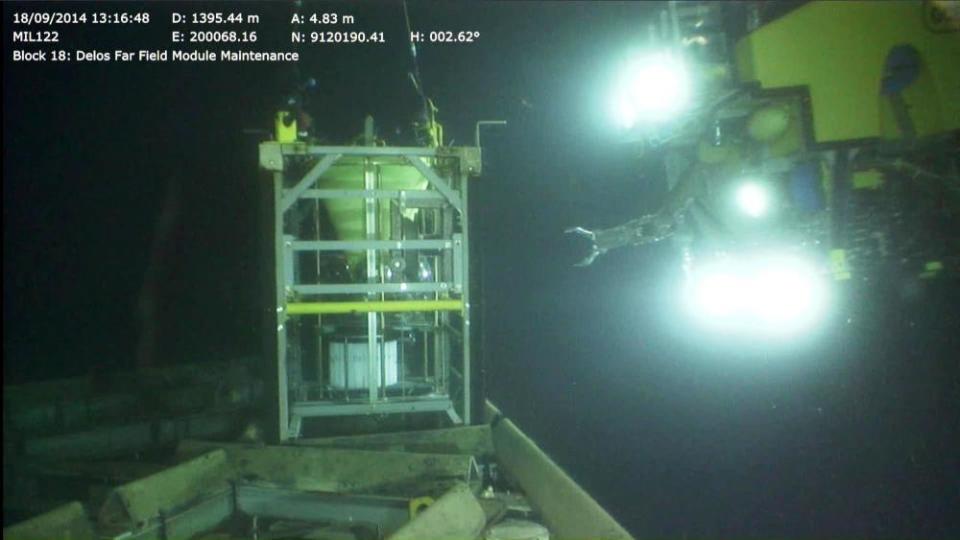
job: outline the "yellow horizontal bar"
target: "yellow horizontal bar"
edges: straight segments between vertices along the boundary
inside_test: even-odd
[[[463,307],[463,301],[458,299],[452,300],[411,300],[381,301],[319,302],[287,303],[286,312],[291,315],[364,313],[375,312],[422,312],[445,311],[461,311]]]

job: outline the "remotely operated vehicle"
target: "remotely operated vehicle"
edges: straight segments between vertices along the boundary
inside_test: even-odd
[[[619,126],[622,140],[639,154],[656,155],[664,168],[670,194],[661,209],[605,230],[569,229],[591,241],[591,252],[579,263],[586,266],[611,249],[670,240],[682,255],[685,289],[678,295],[693,316],[713,329],[780,336],[806,331],[822,321],[837,287],[876,282],[892,275],[900,279],[931,279],[956,271],[960,246],[953,232],[960,223],[960,70],[955,69],[960,53],[960,5],[956,2],[850,2],[806,2],[773,21],[762,21],[761,4],[709,2],[670,2],[650,31],[650,46],[629,59],[611,95],[611,117]],[[729,38],[730,19],[744,15],[749,33],[734,43]]]
[[[40,508],[45,512],[3,530],[5,539],[178,539],[182,538],[327,539],[630,539],[629,533],[484,397],[479,369],[482,296],[478,293],[470,240],[470,184],[481,179],[481,146],[447,145],[432,101],[424,95],[416,68],[410,76],[423,102],[414,146],[394,146],[379,136],[373,118],[367,117],[357,138],[341,146],[322,145],[311,136],[302,95],[313,83],[300,83],[276,114],[273,136],[258,146],[265,213],[260,221],[269,283],[262,334],[269,343],[263,357],[227,367],[210,363],[161,373],[141,372],[117,375],[95,385],[85,378],[5,389],[5,440],[17,442],[5,446],[5,501],[17,499],[21,510]]]

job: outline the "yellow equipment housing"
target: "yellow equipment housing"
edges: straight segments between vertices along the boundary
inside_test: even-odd
[[[283,110],[276,112],[275,121],[275,140],[280,143],[292,143],[297,141],[298,137],[298,128],[296,119],[290,111]]]
[[[901,93],[919,137],[960,129],[960,33],[931,25],[929,13],[934,4],[915,1],[814,1],[750,33],[735,46],[737,74],[742,82],[757,81],[764,90],[805,87],[809,90],[813,143],[829,143],[872,138],[893,139],[901,136],[891,103],[880,91],[886,58],[893,46],[910,45],[919,53],[921,64],[919,77]]]

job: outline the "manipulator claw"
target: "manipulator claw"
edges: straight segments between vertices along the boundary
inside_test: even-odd
[[[591,241],[591,252],[575,266],[587,266],[593,263],[596,258],[612,249],[628,246],[644,245],[661,241],[673,235],[675,231],[675,225],[672,219],[665,219],[661,214],[649,214],[611,228],[593,231],[578,227],[569,228],[565,232],[569,234],[575,234]]]
[[[565,234],[573,234],[588,239],[591,243],[591,249],[589,255],[574,265],[579,267],[588,266],[592,264],[596,258],[606,252],[606,249],[602,249],[598,246],[596,233],[578,226],[579,227],[572,227],[565,230]]]

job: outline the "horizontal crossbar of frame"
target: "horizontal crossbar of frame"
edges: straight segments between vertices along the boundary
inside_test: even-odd
[[[424,176],[432,187],[443,195],[452,206],[459,212],[463,212],[463,202],[460,197],[460,194],[449,185],[446,179],[442,178],[430,167],[421,160],[413,156],[408,155],[405,159]]]
[[[294,292],[304,294],[356,294],[403,293],[421,293],[444,292],[450,291],[453,286],[449,283],[376,283],[372,284],[335,284],[313,285],[299,284],[291,287]]]
[[[445,412],[453,408],[452,402],[447,398],[403,401],[389,401],[369,403],[347,403],[327,401],[316,401],[296,402],[291,405],[291,414],[303,417],[346,416],[377,414],[417,413],[438,412]]]
[[[306,154],[319,155],[339,154],[346,156],[406,156],[437,157],[439,153],[437,148],[427,147],[382,147],[360,146],[307,146],[292,144],[285,144],[280,146],[284,155],[302,155]]]
[[[284,191],[281,203],[281,208],[285,212],[298,200],[301,194],[311,188],[324,173],[340,158],[340,154],[331,154],[325,156],[317,162],[309,172],[292,188]]]
[[[444,200],[443,195],[438,192],[430,190],[361,190],[329,189],[308,189],[300,195],[300,198],[319,199],[358,199],[363,198],[386,199],[413,200]]]
[[[459,311],[463,310],[463,301],[458,299],[452,300],[406,300],[362,302],[317,302],[289,303],[286,307],[286,312],[291,315],[336,314],[358,313],[414,312]]]
[[[357,240],[351,241],[292,241],[289,246],[295,251],[352,251],[406,249],[411,250],[430,250],[451,249],[454,241],[448,240]]]

